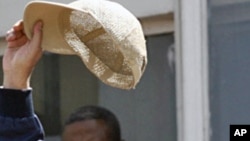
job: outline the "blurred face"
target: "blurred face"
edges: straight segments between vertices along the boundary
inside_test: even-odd
[[[90,119],[92,120],[80,121],[76,122],[66,126],[65,127],[63,134],[63,141],[108,141],[107,134],[106,136],[107,129],[105,124],[103,120],[98,120]]]

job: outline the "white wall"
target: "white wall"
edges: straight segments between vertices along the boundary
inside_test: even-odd
[[[156,15],[161,14],[168,13],[173,11],[173,0],[112,0],[121,4],[125,7],[127,8],[138,17],[142,17]]]
[[[173,11],[173,0],[112,0],[121,4],[133,13],[138,17],[142,17],[167,13],[171,11]],[[0,32],[0,37],[5,35],[6,32],[17,20],[22,19],[22,16],[25,5],[32,0],[1,0],[0,3],[0,17],[1,21]],[[60,1],[60,3],[65,3],[65,4],[69,3],[74,0],[48,0],[51,1]]]

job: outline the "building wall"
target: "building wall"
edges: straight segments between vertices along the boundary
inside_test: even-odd
[[[139,83],[134,90],[127,91],[114,88],[108,86],[104,84],[100,83],[99,97],[99,101],[100,105],[106,107],[114,112],[118,117],[121,123],[122,129],[122,136],[125,141],[177,141],[176,122],[176,117],[175,76],[175,72],[172,65],[171,58],[171,48],[174,42],[173,34],[162,34],[164,35],[151,36],[147,38],[148,58],[148,64],[145,72],[142,78]]]
[[[131,0],[112,0],[121,4],[139,18],[144,17],[148,17],[148,16],[165,14],[170,12],[173,11],[173,0],[135,0],[137,1]],[[10,0],[12,1],[5,0],[1,0],[0,3],[0,14],[1,22],[0,33],[0,37],[5,35],[5,32],[18,20],[22,19],[23,15],[23,12],[26,5],[30,0]],[[74,0],[47,0],[53,2],[58,2],[62,3],[67,4],[73,1]]]
[[[39,63],[35,69],[31,80],[31,84],[33,88],[34,94],[33,96],[36,113],[38,114],[40,119],[41,119],[45,129],[48,136],[60,134],[63,124],[66,118],[72,111],[78,107],[88,104],[92,104],[94,105],[98,104],[98,85],[97,80],[86,68],[82,62],[79,57],[73,56],[63,56],[49,53],[45,53]]]
[[[97,88],[99,87],[97,78],[86,68],[80,58],[76,56],[60,56],[60,91],[62,95],[61,104],[60,102],[61,107],[61,111],[62,121],[65,121],[65,117],[66,117],[76,108],[86,104],[94,104],[94,105],[98,104],[99,89]]]

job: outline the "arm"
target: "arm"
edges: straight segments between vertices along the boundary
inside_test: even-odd
[[[34,113],[32,98],[32,90],[30,87],[30,78],[33,70],[35,66],[40,59],[42,55],[42,50],[40,46],[42,38],[42,23],[38,22],[34,25],[33,36],[31,40],[27,38],[23,31],[23,24],[21,20],[16,24],[15,24],[11,30],[7,32],[6,40],[7,42],[7,48],[4,54],[3,61],[3,88],[0,88],[0,140],[3,141],[32,141],[43,140],[44,136],[44,132],[39,120]]]

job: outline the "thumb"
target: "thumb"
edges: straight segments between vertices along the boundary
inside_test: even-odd
[[[38,23],[37,21],[33,28],[33,36],[31,40],[31,44],[30,42],[32,48],[35,49],[40,48],[42,39],[42,29],[43,25],[42,21],[38,21]]]

